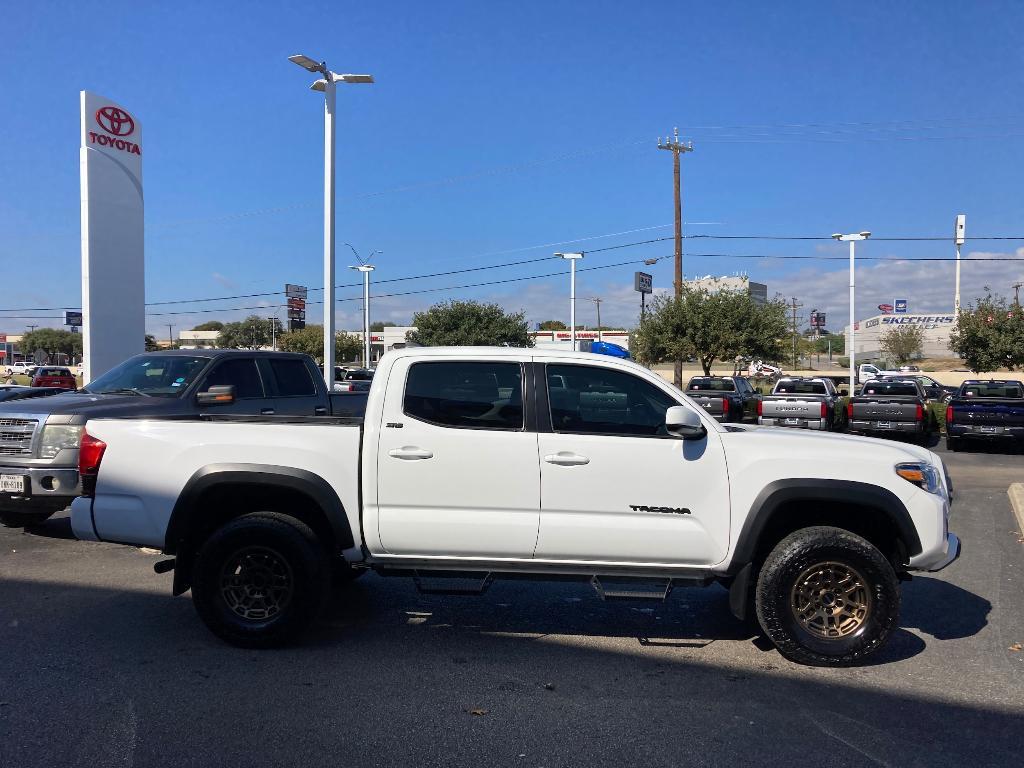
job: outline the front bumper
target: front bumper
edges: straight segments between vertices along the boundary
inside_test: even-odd
[[[961,542],[956,534],[949,532],[946,538],[945,547],[936,555],[935,559],[928,564],[920,568],[929,572],[937,572],[947,567],[959,557],[961,553]]]
[[[28,494],[22,495],[0,494],[0,511],[17,512],[41,511],[45,510],[56,511],[63,509],[80,493],[80,482],[77,468],[7,466],[0,464],[0,475],[19,475],[28,478]]]

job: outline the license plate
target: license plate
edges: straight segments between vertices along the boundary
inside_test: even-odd
[[[996,426],[988,426],[982,425],[978,427],[980,432],[985,433],[993,434],[1001,432],[1001,428]]]
[[[786,418],[785,420],[785,424],[790,425],[799,425],[800,423],[800,419],[798,418]]]
[[[26,477],[19,475],[0,475],[0,492],[14,494],[24,494],[26,491]]]
[[[877,428],[882,429],[892,429],[892,426],[891,422],[885,421],[878,421],[877,424]]]

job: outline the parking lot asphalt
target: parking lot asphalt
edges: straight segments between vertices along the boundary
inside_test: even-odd
[[[151,570],[159,556],[129,547],[73,541],[64,514],[28,531],[0,528],[0,766],[254,766],[261,765],[488,766],[741,766],[1020,766],[1024,739],[1024,649],[1024,583],[1024,548],[1005,494],[1009,482],[1024,480],[1024,457],[987,450],[949,455],[940,448],[958,493],[950,525],[964,543],[962,558],[942,573],[918,576],[904,585],[901,629],[868,666],[842,670],[802,668],[781,658],[753,627],[732,619],[723,588],[676,590],[666,603],[602,602],[585,584],[496,583],[484,597],[420,597],[410,581],[368,575],[337,597],[330,617],[301,646],[275,651],[241,651],[218,642],[199,622],[186,596],[170,597],[170,577]]]

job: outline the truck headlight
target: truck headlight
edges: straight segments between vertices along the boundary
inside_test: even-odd
[[[80,440],[83,429],[83,425],[46,425],[42,431],[39,452],[40,458],[54,458],[60,450],[71,448],[76,450],[79,446]]]
[[[931,493],[943,495],[943,485],[938,470],[930,464],[913,462],[897,464],[895,468],[896,473],[904,479]]]

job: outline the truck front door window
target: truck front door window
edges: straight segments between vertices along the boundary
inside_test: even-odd
[[[641,436],[668,436],[663,419],[668,408],[679,404],[671,396],[649,383],[629,373],[605,368],[577,365],[547,365],[548,381],[555,377],[566,382],[565,388],[548,388],[552,428],[556,432],[568,433]]]

